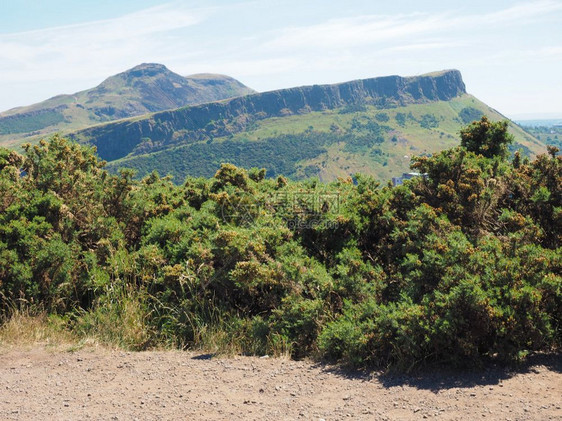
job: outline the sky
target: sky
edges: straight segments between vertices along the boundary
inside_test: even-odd
[[[389,75],[409,76],[445,69],[459,69],[469,92],[510,118],[562,118],[562,0],[484,0],[461,1],[353,0],[339,1],[317,0],[211,0],[203,1],[111,0],[0,0],[0,111],[41,101],[59,94],[68,94],[94,87],[107,78],[142,63],[159,63],[184,76],[196,73],[220,73],[229,75],[259,92],[304,85],[331,83]]]

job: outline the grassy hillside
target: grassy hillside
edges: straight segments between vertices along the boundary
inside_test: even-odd
[[[323,182],[354,174],[358,172],[375,176],[378,180],[387,180],[408,170],[412,155],[431,154],[458,144],[458,135],[461,127],[485,114],[495,121],[505,119],[502,115],[470,95],[464,94],[450,100],[385,108],[368,105],[353,107],[348,106],[317,112],[268,118],[253,122],[245,130],[225,136],[203,136],[201,140],[147,154],[132,154],[125,158],[111,162],[109,166],[113,171],[122,166],[137,169],[140,177],[156,169],[161,174],[172,174],[176,182],[182,182],[187,175],[211,177],[223,162],[229,162],[242,167],[266,167],[270,177],[282,174],[298,179],[318,176]],[[521,149],[529,156],[545,152],[544,145],[516,125],[510,124],[510,130],[517,142],[511,149]],[[143,150],[141,145],[136,150]]]
[[[117,75],[110,77],[94,88],[69,95],[60,95],[34,105],[12,109],[0,114],[0,145],[13,147],[30,140],[34,140],[49,133],[73,131],[101,123],[143,114],[240,96],[255,92],[229,76],[210,74],[200,74],[184,77],[172,72],[161,64],[142,64]]]

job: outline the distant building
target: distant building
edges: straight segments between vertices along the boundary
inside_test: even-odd
[[[418,177],[423,176],[421,177],[426,177],[426,174],[422,174],[417,172],[411,172],[409,173],[403,173],[402,176],[398,177],[392,177],[392,183],[395,187],[396,186],[402,185],[405,180],[409,180]]]

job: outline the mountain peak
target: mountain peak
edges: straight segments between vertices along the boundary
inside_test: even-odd
[[[166,66],[162,64],[158,63],[142,63],[138,65],[133,67],[134,68],[129,69],[130,71],[148,69],[164,70],[168,70]]]
[[[116,81],[127,81],[126,83],[136,79],[148,79],[156,77],[167,78],[181,78],[181,76],[171,71],[164,65],[156,63],[143,63],[125,71],[109,77],[100,84],[101,87]]]
[[[222,75],[196,75],[192,77],[184,77],[170,70],[164,65],[157,63],[143,63],[108,78],[96,87],[69,95],[60,95],[37,104],[0,113],[0,143],[6,140],[11,141],[31,135],[41,135],[70,128],[75,129],[113,120],[192,105],[221,100],[253,93],[254,91],[233,78]]]
[[[442,76],[448,74],[454,75],[460,77],[461,77],[461,73],[459,70],[455,69],[444,69],[442,70],[434,71],[419,75],[421,77],[437,77]]]
[[[143,63],[136,66],[120,74],[129,75],[136,77],[151,77],[160,74],[174,74],[167,67],[161,64],[155,63]]]

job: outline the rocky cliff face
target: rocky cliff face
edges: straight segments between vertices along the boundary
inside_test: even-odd
[[[105,160],[112,161],[129,155],[151,152],[172,146],[232,134],[245,129],[254,121],[271,117],[299,114],[365,104],[375,105],[383,108],[416,103],[424,103],[441,100],[449,100],[466,92],[460,72],[456,70],[450,70],[420,76],[410,77],[391,76],[354,81],[332,85],[318,85],[287,89],[249,95],[228,100],[157,113],[140,119],[122,121],[94,127],[76,133],[73,137],[78,140],[96,146],[99,154]]]

